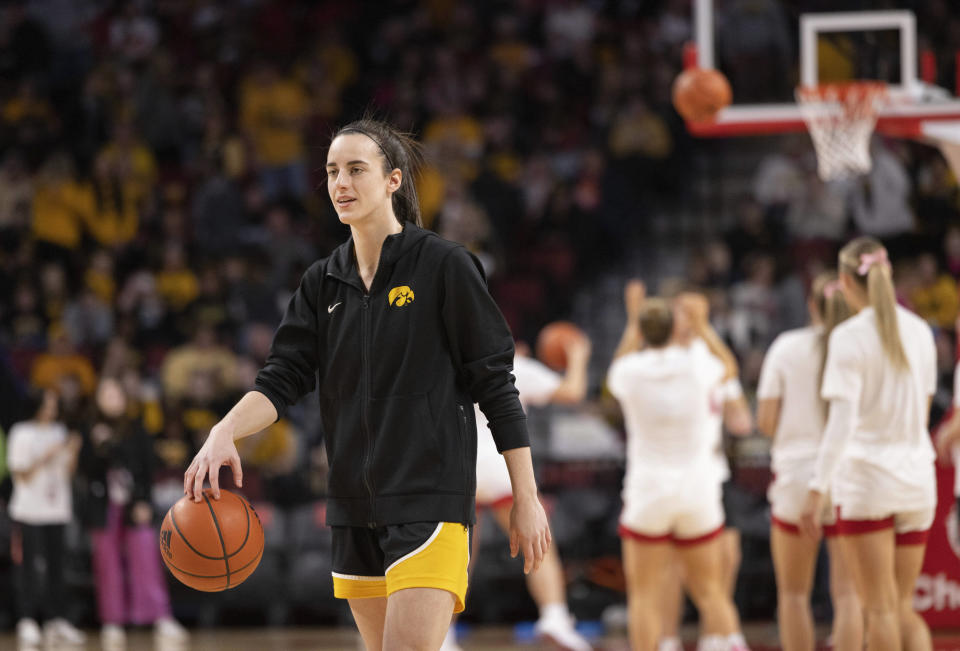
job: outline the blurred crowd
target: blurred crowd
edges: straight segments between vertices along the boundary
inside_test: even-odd
[[[822,270],[835,267],[838,248],[856,234],[869,234],[884,241],[894,262],[894,278],[899,302],[924,318],[936,332],[941,374],[941,391],[934,403],[933,424],[951,405],[956,325],[960,310],[960,192],[956,176],[936,148],[875,136],[871,142],[872,170],[864,177],[823,183],[817,175],[815,156],[804,135],[780,137],[777,150],[760,158],[748,192],[737,198],[733,223],[715,237],[702,239],[692,248],[683,282],[705,290],[711,300],[712,320],[740,358],[744,385],[755,388],[764,352],[779,332],[804,325],[808,318],[804,298],[811,281]]]
[[[296,0],[17,0],[0,3],[0,424],[6,430],[23,418],[22,397],[32,390],[53,389],[60,399],[59,419],[91,449],[134,429],[146,437],[155,504],[169,504],[180,495],[179,477],[210,428],[249,386],[268,352],[273,330],[304,269],[348,236],[328,204],[322,174],[326,143],[335,126],[370,112],[418,134],[428,163],[417,182],[426,226],[469,247],[484,264],[495,297],[518,338],[531,340],[543,324],[569,314],[576,295],[604,272],[625,267],[653,212],[670,212],[689,191],[698,150],[670,105],[670,89],[692,30],[690,0],[635,2],[552,0],[489,1],[419,0],[355,3]],[[865,179],[829,185],[817,180],[809,142],[786,139],[757,164],[752,188],[737,203],[736,224],[717,237],[694,242],[684,281],[708,290],[716,326],[741,356],[745,387],[754,386],[764,350],[778,331],[804,323],[804,287],[820,267],[834,264],[836,248],[852,231],[878,235],[891,245],[901,300],[938,328],[945,384],[951,373],[960,270],[960,208],[957,179],[934,149],[876,140],[873,170]],[[323,496],[325,465],[314,402],[307,400],[262,435],[244,440],[245,493],[281,505],[293,505]],[[750,25],[780,24],[780,2],[726,2],[720,52],[733,81],[748,71],[782,81],[784,40],[740,38],[738,34],[776,34]],[[912,2],[943,51],[960,47],[960,20],[943,0]],[[105,379],[123,393],[124,414],[106,414],[94,398]],[[79,490],[89,492],[94,482],[81,462]],[[940,77],[953,74],[947,56]]]

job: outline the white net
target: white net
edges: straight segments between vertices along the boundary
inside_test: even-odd
[[[811,135],[817,155],[819,177],[825,181],[837,180],[865,174],[871,169],[870,138],[876,126],[878,110],[886,103],[888,96],[886,84],[874,82],[858,82],[843,84],[826,84],[796,88],[796,97],[801,113]]]

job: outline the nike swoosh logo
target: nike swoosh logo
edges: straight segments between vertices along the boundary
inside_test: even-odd
[[[342,302],[338,302],[329,306],[328,307],[328,314],[331,314],[338,306],[342,304]]]

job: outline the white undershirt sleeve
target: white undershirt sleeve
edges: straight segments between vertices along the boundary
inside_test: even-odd
[[[840,461],[848,441],[853,433],[856,426],[856,407],[852,401],[844,399],[832,399],[829,404],[829,411],[826,427],[819,448],[814,470],[814,475],[809,485],[809,489],[824,493],[829,492],[833,476]]]

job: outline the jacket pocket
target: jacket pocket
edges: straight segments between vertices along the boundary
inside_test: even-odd
[[[464,479],[464,491],[471,494],[475,489],[476,461],[475,457],[476,443],[476,426],[472,408],[468,410],[463,404],[457,404],[457,416],[459,436],[459,448],[461,460],[461,475]]]
[[[453,456],[456,432],[435,426],[429,410],[425,394],[370,399],[370,426],[374,430],[373,471],[377,495],[402,494],[414,494],[442,492],[452,488],[446,477],[451,468],[459,465],[458,458]]]
[[[345,398],[333,396],[321,396],[321,418],[323,429],[323,438],[327,454],[330,471],[328,486],[329,496],[339,498],[350,497],[354,498],[361,497],[365,494],[362,482],[362,467],[364,456],[364,438],[361,426],[359,397]]]

